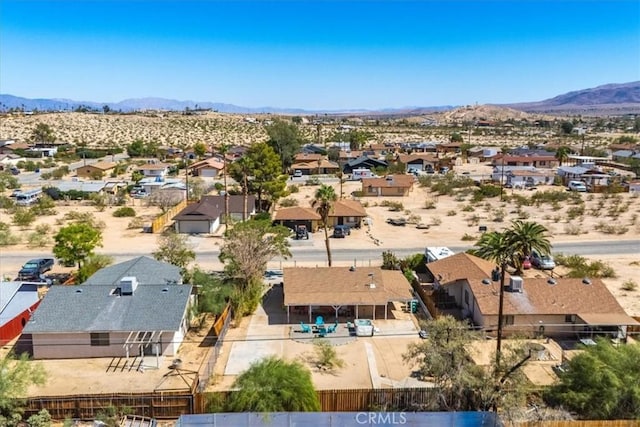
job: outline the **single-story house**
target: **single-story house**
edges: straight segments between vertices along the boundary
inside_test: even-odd
[[[191,285],[183,285],[179,267],[145,257],[140,257],[99,270],[84,283],[77,286],[55,286],[51,287],[23,331],[22,341],[29,344],[29,350],[35,359],[57,359],[103,357],[154,356],[175,356],[189,328],[190,307],[194,302]]]
[[[26,158],[22,156],[10,153],[5,154],[0,154],[0,169],[4,169],[13,167],[17,166],[18,163],[22,161],[26,161]]]
[[[446,154],[447,153],[460,153],[463,143],[461,142],[451,142],[447,143],[442,143],[438,144],[436,148],[438,153]]]
[[[396,196],[398,197],[407,196],[412,189],[415,181],[413,175],[387,175],[386,177],[374,178],[362,178],[362,190],[363,196]]]
[[[505,172],[506,184],[510,184],[514,187],[519,187],[523,188],[526,186],[534,186],[552,183],[555,175],[552,170],[525,170],[520,169],[516,170],[510,170]]]
[[[552,154],[542,155],[538,154],[526,155],[510,155],[498,154],[492,158],[492,166],[530,166],[538,168],[548,168],[546,169],[556,168],[559,164],[559,160]]]
[[[216,157],[211,157],[206,159],[199,161],[189,166],[189,170],[190,170],[193,176],[207,177],[214,178],[220,175],[224,170],[224,162],[220,159]]]
[[[181,189],[186,192],[186,184],[183,180],[176,178],[166,178],[159,176],[155,177],[151,177],[143,178],[137,182],[137,185],[142,187],[147,194],[152,194],[157,191],[164,188],[176,188]]]
[[[213,233],[217,230],[219,226],[225,222],[224,214],[225,210],[225,199],[223,195],[217,196],[203,196],[199,202],[193,203],[188,205],[173,218],[175,229],[177,233],[186,233],[190,234],[195,233]],[[229,195],[229,216],[234,220],[241,221],[243,217],[244,207],[244,195]],[[250,194],[247,198],[247,219],[255,214],[256,196]]]
[[[351,227],[359,228],[362,223],[362,220],[368,215],[360,202],[355,200],[338,200],[333,204],[333,208],[329,215],[329,221],[331,226],[340,225],[347,225]]]
[[[99,193],[103,192],[107,184],[107,181],[60,181],[57,185],[58,189],[63,192],[74,191],[78,191],[86,193]]]
[[[324,159],[324,155],[320,153],[314,153],[304,152],[305,151],[298,153],[294,156],[293,162],[296,163],[307,163],[316,162],[320,160]]]
[[[378,317],[388,318],[388,305],[393,302],[408,302],[414,298],[411,286],[402,273],[396,270],[384,270],[379,267],[319,267],[313,268],[298,267],[283,269],[283,283],[284,303],[287,313],[287,322],[291,321],[292,310],[296,313],[302,311],[308,314],[309,323],[313,320],[315,314],[328,314],[337,318],[343,313],[351,319],[366,318],[374,320]]]
[[[105,176],[109,173],[114,170],[118,163],[112,162],[98,162],[96,163],[90,164],[79,167],[76,171],[78,177],[87,178],[101,178]]]
[[[16,152],[17,151],[25,151],[29,150],[32,146],[32,144],[26,143],[17,143],[13,142],[15,143],[5,145],[0,147],[0,153],[5,154],[12,154]]]
[[[564,184],[567,184],[568,182],[573,180],[582,181],[589,187],[596,187],[609,185],[611,177],[609,174],[605,173],[597,166],[591,163],[584,163],[577,166],[562,166],[557,169],[557,174],[561,177]]]
[[[137,170],[141,172],[145,177],[159,178],[163,178],[168,175],[170,165],[168,164],[156,162],[157,163],[148,163],[144,165],[138,167]]]
[[[298,225],[304,225],[311,232],[315,232],[318,228],[322,217],[317,213],[315,209],[297,206],[293,206],[294,207],[278,208],[275,212],[273,218],[273,223],[281,225],[295,230]]]
[[[34,283],[29,283],[16,281],[10,282],[0,282],[0,345],[4,345],[15,338],[20,335],[24,327],[39,304],[40,300],[38,293],[38,285]]]
[[[424,153],[400,154],[397,156],[396,160],[404,164],[405,164],[406,169],[404,170],[408,171],[411,169],[419,171],[433,171],[437,169],[438,161],[434,153],[430,153],[422,152]]]
[[[300,170],[303,175],[320,174],[333,174],[341,170],[338,164],[325,159],[321,159],[318,161],[312,161],[300,162],[294,163],[291,167],[292,170]]]
[[[348,174],[352,173],[354,169],[366,168],[367,169],[374,170],[379,167],[381,168],[385,168],[389,165],[385,160],[381,160],[376,158],[365,155],[363,155],[357,158],[353,159],[346,162],[343,167],[343,173]]]
[[[640,324],[628,315],[600,279],[538,278],[524,278],[507,274],[505,281],[503,317],[505,335],[516,333],[562,337],[583,337],[595,334],[605,334],[615,338],[625,338],[628,326]],[[474,324],[491,333],[497,329],[499,309],[500,281],[496,264],[466,253],[460,253],[425,265],[434,279],[434,288],[443,294],[461,314],[463,318],[471,319]]]

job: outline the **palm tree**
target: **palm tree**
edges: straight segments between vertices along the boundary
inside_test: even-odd
[[[337,198],[334,188],[328,185],[324,184],[316,191],[311,207],[315,207],[322,220],[324,230],[326,251],[327,251],[328,265],[330,267],[332,266],[332,262],[329,239],[328,232],[328,225],[329,215],[333,209],[333,205]]]
[[[228,175],[227,166],[227,154],[229,150],[229,144],[225,143],[222,143],[218,150],[223,157],[223,172],[224,188],[225,196],[224,194],[225,205],[224,209],[225,209],[224,213],[225,223],[225,233],[228,228],[229,218],[229,197],[227,185],[227,173]]]
[[[555,154],[555,158],[559,161],[559,166],[562,166],[563,162],[567,161],[568,160],[568,156],[572,153],[572,151],[569,147],[565,146],[560,146],[557,150]]]
[[[521,272],[523,259],[531,254],[533,250],[541,254],[548,254],[552,248],[549,240],[548,229],[542,225],[538,223],[530,221],[514,220],[507,231],[511,245],[511,252],[513,255],[512,263],[516,269],[517,272]]]

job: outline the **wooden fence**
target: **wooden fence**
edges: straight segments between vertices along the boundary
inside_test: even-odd
[[[172,207],[166,212],[154,219],[151,225],[151,233],[159,233],[163,231],[166,224],[175,216],[187,206],[187,200],[183,200],[176,205]]]
[[[232,316],[231,304],[227,304],[221,315],[218,316],[212,327],[215,333],[215,343],[209,350],[198,370],[198,379],[197,390],[202,393],[208,386],[215,369],[215,366],[220,353],[224,338],[229,327]]]
[[[435,388],[399,388],[397,389],[346,389],[320,390],[316,391],[323,412],[349,412],[372,411],[415,411],[436,402],[437,397]],[[217,410],[223,408],[232,395],[231,391],[201,393],[196,395],[196,409],[202,414],[212,409],[207,407],[210,402],[215,402]]]
[[[25,418],[44,409],[48,411],[53,419],[61,420],[69,418],[78,419],[93,419],[101,413],[106,413],[109,409],[116,408],[120,409],[127,408],[132,414],[160,419],[170,419],[177,418],[183,414],[189,414],[195,412],[194,397],[190,392],[168,391],[152,393],[132,393],[56,396],[36,397],[26,400]]]

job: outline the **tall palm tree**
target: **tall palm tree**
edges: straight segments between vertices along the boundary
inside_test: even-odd
[[[312,204],[316,209],[321,218],[324,230],[325,238],[325,243],[328,261],[328,266],[331,267],[332,263],[328,230],[328,226],[329,214],[332,212],[334,203],[337,199],[334,188],[328,185],[324,184],[316,190]]]
[[[500,367],[502,333],[503,325],[503,314],[504,291],[506,267],[512,259],[509,236],[507,231],[501,232],[494,231],[483,234],[480,239],[476,242],[476,248],[471,250],[470,253],[481,258],[497,262],[500,269],[500,285],[499,298],[498,321],[496,357],[496,366]]]
[[[533,250],[541,254],[549,254],[551,247],[547,228],[536,222],[530,221],[514,220],[507,231],[511,245],[511,251],[513,258],[511,261],[517,272],[521,272],[523,259],[531,254]]]
[[[224,194],[225,208],[224,214],[225,222],[225,233],[228,228],[229,218],[229,197],[227,185],[227,176],[228,172],[227,167],[227,154],[229,151],[230,146],[226,143],[222,143],[219,147],[218,151],[223,157],[223,172],[224,188],[225,196]]]

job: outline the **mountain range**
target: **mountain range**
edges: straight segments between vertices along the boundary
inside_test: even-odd
[[[249,114],[265,113],[286,114],[313,114],[324,113],[337,114],[354,113],[370,114],[379,113],[390,114],[423,113],[450,110],[455,106],[416,107],[396,109],[391,108],[377,111],[367,110],[314,111],[295,108],[247,107],[224,103],[211,102],[182,101],[160,98],[144,98],[128,99],[115,103],[103,103],[91,101],[78,101],[67,99],[29,99],[7,94],[0,94],[0,111],[6,111],[10,109],[21,109],[27,111],[69,111],[84,107],[89,109],[102,110],[106,105],[110,110],[126,112],[149,110],[181,111],[202,109],[228,113]],[[565,93],[542,101],[499,105],[522,111],[542,113],[594,113],[606,112],[619,114],[640,112],[640,81],[620,84],[609,84],[587,89]]]

